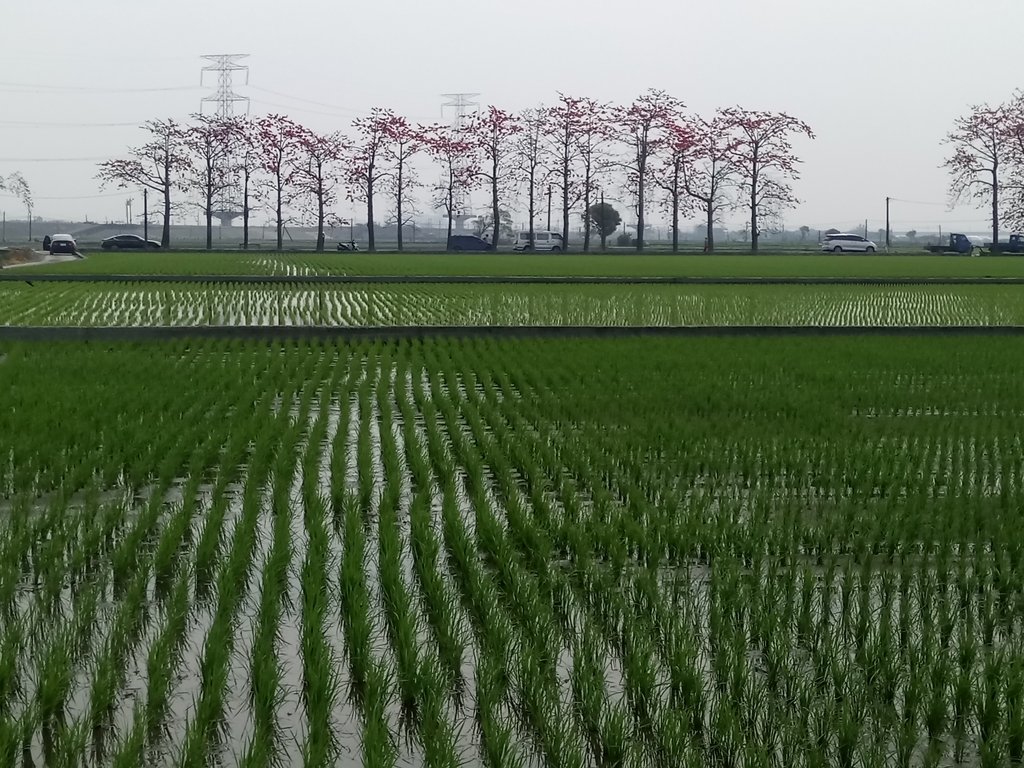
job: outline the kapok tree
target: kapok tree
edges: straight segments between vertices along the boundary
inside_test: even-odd
[[[184,168],[179,183],[184,192],[198,193],[201,201],[200,207],[205,217],[206,231],[206,250],[212,249],[212,219],[215,205],[222,202],[221,198],[232,186],[231,170],[228,165],[232,147],[231,125],[222,117],[199,114],[193,114],[193,123],[183,131],[183,146],[188,162]]]
[[[545,109],[544,132],[551,159],[551,179],[559,190],[562,219],[562,235],[563,243],[568,249],[569,241],[569,222],[571,208],[582,198],[582,189],[577,171],[577,162],[580,154],[578,135],[582,118],[582,108],[584,99],[566,96],[560,93],[558,103]]]
[[[392,114],[386,128],[386,142],[384,146],[382,158],[388,169],[384,179],[384,189],[395,205],[395,217],[397,228],[397,245],[399,252],[404,249],[403,228],[411,220],[408,196],[410,191],[419,185],[414,166],[411,162],[412,158],[423,149],[423,139],[420,131],[409,123],[405,117]]]
[[[473,117],[465,127],[466,135],[480,155],[479,177],[489,187],[491,200],[491,219],[494,231],[493,242],[496,246],[500,239],[501,197],[515,182],[516,154],[514,144],[515,138],[523,129],[517,116],[490,105],[486,111]]]
[[[672,234],[672,252],[678,252],[679,244],[679,222],[681,213],[689,211],[692,205],[691,198],[686,194],[685,185],[686,166],[691,160],[697,141],[692,123],[686,120],[673,120],[662,127],[664,139],[660,162],[656,163],[652,177],[654,184],[665,192],[664,202],[671,220]]]
[[[1002,171],[1009,163],[1015,140],[1012,124],[1013,117],[1005,105],[990,106],[984,104],[972,106],[967,114],[956,118],[952,129],[943,142],[951,147],[952,153],[943,163],[950,173],[950,199],[955,203],[972,200],[983,206],[991,206],[992,243],[998,243],[1000,216]]]
[[[522,111],[518,116],[523,130],[516,138],[517,175],[525,183],[527,194],[528,245],[532,249],[535,242],[534,232],[535,228],[537,189],[546,179],[548,170],[545,166],[546,145],[544,140],[546,117],[544,110],[530,108]]]
[[[582,217],[584,225],[583,252],[589,252],[593,220],[589,213],[592,206],[592,196],[598,187],[597,182],[602,172],[606,170],[609,160],[605,152],[608,143],[614,134],[610,108],[607,105],[585,97],[574,100],[573,110],[575,114],[575,133],[574,142],[577,155],[582,199]]]
[[[731,134],[730,120],[719,111],[711,120],[698,117],[691,120],[692,134],[695,142],[683,167],[683,186],[686,194],[695,201],[696,206],[702,213],[706,222],[707,252],[714,253],[714,226],[720,221],[722,213],[733,206],[732,194],[734,190],[736,170],[730,160],[734,140]]]
[[[613,117],[619,139],[626,147],[626,157],[618,164],[625,173],[628,184],[634,197],[637,222],[636,249],[642,252],[644,245],[646,194],[651,168],[651,160],[664,146],[667,138],[663,127],[680,119],[685,105],[679,100],[660,90],[650,89],[627,106],[615,109]]]
[[[375,251],[374,201],[378,187],[389,171],[383,158],[389,141],[389,132],[396,115],[389,109],[375,108],[368,117],[353,120],[356,137],[349,149],[347,179],[355,198],[366,203],[367,246],[369,251]]]
[[[441,173],[440,178],[433,188],[435,206],[445,211],[447,219],[447,243],[451,238],[454,216],[461,211],[456,210],[459,194],[470,190],[474,182],[478,177],[478,170],[473,144],[454,128],[442,125],[434,125],[421,129],[423,145],[430,157],[439,165]]]
[[[769,214],[776,214],[797,203],[789,183],[799,177],[797,167],[800,162],[794,151],[791,140],[794,135],[815,138],[812,130],[805,122],[784,113],[752,110],[734,107],[724,109],[719,112],[727,122],[732,139],[729,158],[749,204],[751,247],[752,252],[758,252],[760,219]]]
[[[334,219],[330,211],[337,200],[337,190],[341,177],[338,165],[346,149],[345,141],[339,133],[320,134],[303,127],[296,136],[296,159],[293,181],[300,194],[302,208],[317,226],[317,252],[323,252],[325,244],[325,226]]]
[[[270,206],[273,211],[276,231],[276,247],[278,251],[283,250],[283,231],[286,218],[285,212],[294,200],[296,195],[295,181],[298,162],[301,156],[299,138],[304,129],[285,115],[270,114],[256,119],[254,136],[259,165],[263,174],[257,192]]]
[[[544,130],[550,159],[550,178],[559,191],[561,205],[563,241],[568,248],[570,215],[577,204],[582,201],[584,229],[584,251],[588,250],[591,220],[586,213],[590,206],[590,196],[595,188],[595,178],[598,168],[598,148],[608,139],[608,122],[607,107],[588,97],[575,97],[559,94],[559,103],[545,110]]]
[[[184,128],[174,119],[148,121],[141,126],[151,138],[143,145],[129,149],[127,158],[111,160],[100,163],[97,176],[103,185],[114,184],[120,189],[138,186],[155,191],[162,197],[163,219],[161,246],[166,249],[170,246],[170,229],[172,202],[172,191],[189,166],[188,154],[184,145]]]
[[[256,137],[256,122],[248,116],[236,116],[225,119],[230,145],[230,152],[228,160],[229,173],[232,179],[239,187],[243,229],[243,249],[249,249],[249,225],[252,209],[251,205],[256,177],[261,167],[261,154]]]

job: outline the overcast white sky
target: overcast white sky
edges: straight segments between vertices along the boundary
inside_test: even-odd
[[[144,136],[133,124],[155,117],[186,118],[214,88],[214,76],[200,88],[201,54],[250,53],[250,87],[238,83],[235,90],[250,97],[252,113],[283,112],[317,130],[337,130],[375,106],[388,106],[422,123],[441,119],[442,92],[479,92],[478,101],[512,110],[553,102],[558,91],[624,104],[649,87],[664,88],[701,114],[727,105],[786,111],[810,123],[818,138],[796,145],[804,165],[795,191],[803,202],[784,217],[788,226],[845,227],[868,218],[871,231],[884,226],[884,197],[913,201],[893,203],[893,230],[949,228],[984,231],[986,214],[970,207],[947,211],[942,139],[955,117],[976,102],[1004,100],[1024,84],[1020,63],[1024,0],[632,0],[623,3],[588,0],[375,0],[365,3],[180,0],[35,0],[5,4],[0,66],[0,175],[21,170],[34,191],[37,216],[122,220],[127,192],[98,189],[96,161],[118,156]],[[0,195],[0,207],[10,219],[25,217],[16,200]]]

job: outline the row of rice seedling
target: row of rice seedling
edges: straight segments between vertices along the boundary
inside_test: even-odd
[[[816,252],[740,254],[680,254],[649,252],[638,254],[631,251],[550,254],[517,252],[453,253],[438,252],[436,242],[425,252],[410,251],[405,253],[299,252],[276,253],[258,249],[239,251],[232,242],[230,251],[108,252],[89,250],[85,259],[18,267],[17,274],[50,273],[107,275],[301,275],[324,274],[371,275],[465,275],[628,276],[777,277],[904,277],[915,278],[1024,276],[1024,262],[1018,259],[993,256],[971,258],[917,254],[823,254]],[[347,239],[349,233],[338,233]]]
[[[1014,339],[709,339],[452,341],[346,344],[200,342],[112,346],[8,346],[0,370],[9,408],[0,409],[0,478],[0,762],[35,764],[330,764],[354,758],[374,765],[873,765],[1016,764],[1024,757],[1024,548],[1019,537],[1024,465],[1021,343]],[[84,422],[41,442],[28,433],[33,423],[77,416]]]
[[[287,325],[302,326],[491,325],[682,326],[692,325],[843,326],[1024,325],[1024,314],[1016,286],[983,285],[935,286],[796,285],[792,286],[725,285],[569,285],[375,284],[365,285],[252,284],[39,283],[31,286],[0,283],[0,322],[5,325],[76,326],[160,326]]]

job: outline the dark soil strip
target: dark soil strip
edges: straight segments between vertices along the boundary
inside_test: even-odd
[[[729,277],[722,276],[686,277],[654,276],[506,276],[412,275],[143,275],[121,274],[16,274],[0,272],[0,281],[22,282],[173,283],[304,284],[540,284],[556,285],[599,284],[630,285],[636,284],[681,285],[1024,285],[1024,277]]]
[[[1008,326],[911,326],[893,327],[871,326],[580,326],[401,326],[383,327],[267,326],[186,326],[132,327],[0,326],[0,341],[134,341],[201,338],[236,339],[295,339],[390,340],[442,337],[576,338],[703,336],[756,336],[773,337],[796,336],[930,336],[953,335],[965,336],[1024,335],[1024,325]]]

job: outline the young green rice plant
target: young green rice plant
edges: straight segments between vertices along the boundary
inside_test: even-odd
[[[453,725],[446,717],[445,707],[446,701],[445,691],[448,684],[445,671],[434,654],[425,652],[421,657],[419,688],[422,711],[420,734],[425,764],[440,767],[455,768],[461,764],[456,747]]]
[[[584,625],[583,631],[574,635],[573,654],[573,664],[570,676],[571,688],[573,696],[573,708],[590,755],[594,763],[601,763],[605,752],[602,740],[601,722],[605,701],[605,684],[597,638],[589,625]]]
[[[1001,749],[1001,730],[1003,721],[1001,687],[1001,677],[1004,672],[1003,653],[992,652],[985,655],[981,672],[981,685],[975,700],[975,714],[982,764],[992,765]]]
[[[94,659],[90,680],[89,712],[88,721],[95,750],[100,760],[106,752],[106,736],[111,727],[119,694],[126,680],[126,659],[139,642],[145,625],[144,604],[149,576],[148,568],[144,567],[138,571],[126,590],[116,610],[105,641],[98,655]]]
[[[341,560],[339,585],[340,601],[340,612],[349,664],[350,694],[358,701],[362,701],[366,694],[372,662],[371,653],[371,642],[372,626],[369,613],[370,605],[363,564],[365,555],[365,537],[358,501],[353,497],[346,495],[344,505],[344,539]]]
[[[378,661],[372,661],[366,676],[365,695],[363,699],[363,728],[362,751],[363,764],[386,768],[396,764],[398,752],[393,736],[387,724],[387,708],[392,697],[387,673]]]
[[[217,584],[216,605],[199,664],[200,680],[200,692],[195,705],[193,719],[187,729],[179,761],[185,765],[196,765],[221,747],[225,728],[225,703],[229,673],[229,663],[235,644],[235,637],[239,621],[239,610],[242,604],[254,553],[262,491],[266,478],[250,474],[243,493],[242,508],[226,560],[219,573]]]
[[[147,690],[145,711],[147,742],[151,744],[163,737],[170,706],[170,696],[175,675],[182,662],[185,638],[189,619],[189,603],[191,576],[187,569],[183,569],[176,580],[165,608],[164,625],[150,646],[146,661],[147,671],[146,679]]]
[[[1011,666],[1005,681],[1006,733],[1007,751],[1012,764],[1017,765],[1024,763],[1024,674],[1024,665],[1019,655]]]
[[[55,762],[56,745],[65,726],[67,700],[73,680],[73,664],[74,660],[73,637],[69,629],[61,628],[53,639],[38,668],[38,677],[35,695],[35,710],[41,726],[44,757],[47,762]]]
[[[307,518],[309,525],[309,540],[306,558],[300,576],[302,608],[301,631],[301,642],[303,673],[303,698],[309,722],[308,738],[303,750],[303,758],[306,765],[325,765],[336,758],[338,748],[330,717],[338,699],[338,680],[335,663],[326,636],[329,611],[327,573],[329,550],[325,502],[318,497],[306,499]]]

